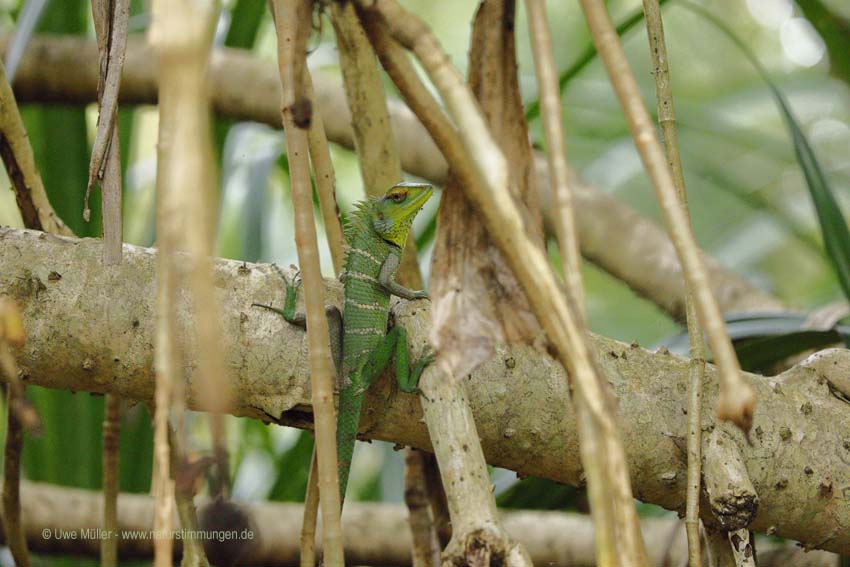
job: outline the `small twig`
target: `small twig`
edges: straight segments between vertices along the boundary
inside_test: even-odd
[[[335,177],[327,139],[321,114],[316,107],[312,81],[309,71],[305,66],[305,91],[314,111],[308,132],[308,142],[310,158],[316,183],[316,189],[323,218],[324,226],[335,274],[339,277],[344,267],[344,239],[335,192]],[[314,446],[307,483],[301,539],[301,567],[315,567],[315,541],[319,501],[317,458],[316,447]]]
[[[300,567],[315,567],[316,563],[315,541],[318,516],[319,495],[317,461],[317,450],[314,444],[311,460],[305,496],[300,541]]]
[[[18,416],[27,416],[40,424],[34,409],[26,404],[24,389],[19,377],[19,371],[9,345],[22,346],[26,340],[20,311],[14,301],[0,296],[0,367],[7,376],[7,426],[4,456],[4,473],[2,503],[3,515],[2,521],[7,543],[17,566],[26,567],[30,565],[24,528],[21,517],[20,496],[20,462],[23,446],[23,420]]]
[[[26,335],[23,325],[21,312],[16,302],[6,297],[0,296],[0,376],[5,375],[7,379],[7,387],[14,395],[11,399],[11,404],[9,408],[15,415],[26,431],[36,434],[40,434],[42,425],[41,419],[35,408],[28,400],[25,393],[25,386],[21,380],[20,371],[11,347],[22,347],[26,340]]]
[[[99,116],[89,169],[89,176],[84,203],[83,218],[90,221],[89,196],[96,179],[101,181],[102,211],[103,219],[104,263],[108,265],[120,263],[122,252],[122,188],[120,154],[117,117],[118,109],[118,94],[126,49],[130,0],[92,0],[92,10],[100,57],[100,77],[98,89]]]
[[[313,114],[308,133],[309,154],[316,182],[316,189],[323,218],[326,236],[331,254],[335,274],[339,276],[344,266],[344,239],[335,192],[335,176],[321,114],[317,109]],[[317,460],[316,448],[314,445],[305,497],[305,506],[302,526],[301,547],[301,567],[311,567],[315,566],[315,539],[319,500]],[[315,109],[313,86],[309,70],[305,67],[305,79],[304,83],[306,95],[311,102],[311,107]]]
[[[313,168],[320,208],[322,214],[326,236],[331,255],[335,273],[339,275],[343,268],[344,257],[343,246],[344,239],[335,192],[335,177],[327,139],[321,114],[315,104],[315,95],[309,71],[305,66],[305,74],[304,85],[306,95],[311,102],[313,110],[312,118],[308,132],[308,140],[310,159]]]
[[[179,88],[181,111],[173,151],[179,151],[179,156],[171,158],[181,166],[172,169],[171,187],[179,201],[179,209],[184,219],[179,235],[181,245],[191,256],[188,278],[188,288],[193,298],[195,331],[199,348],[198,369],[204,383],[199,393],[210,410],[209,421],[216,466],[214,490],[216,496],[227,496],[229,489],[229,474],[224,416],[232,396],[221,347],[221,324],[212,271],[215,207],[214,188],[216,184],[210,134],[207,71],[209,63],[209,49],[218,12],[217,2],[211,1],[202,7],[189,2],[173,15],[183,30],[171,30],[192,41],[191,48],[195,58],[183,60],[168,73],[174,72],[175,88]],[[180,23],[180,17],[194,22],[190,30]]]
[[[637,84],[605,6],[601,0],[580,0],[595,44],[605,65],[626,117],[638,150],[650,177],[689,287],[693,291],[698,315],[709,341],[714,358],[720,370],[720,393],[717,406],[717,417],[734,423],[747,432],[752,424],[755,401],[753,390],[742,376],[740,367],[725,328],[725,323],[711,290],[705,265],[691,230],[687,214],[679,199],[674,181]]]
[[[99,64],[100,68],[98,91],[99,113],[98,124],[91,156],[87,197],[96,179],[103,179],[108,158],[107,154],[115,133],[113,126],[117,117],[118,103],[118,95],[126,50],[130,0],[92,0],[92,11],[100,58]]]
[[[689,330],[690,350],[690,364],[688,388],[688,419],[686,512],[684,521],[688,540],[689,558],[689,567],[699,567],[701,563],[699,506],[701,490],[702,470],[702,393],[705,370],[704,341],[696,319],[696,312],[692,298],[689,293],[686,309]]]
[[[426,463],[425,454],[415,449],[409,448],[405,454],[405,489],[404,498],[409,514],[409,521],[412,538],[412,549],[411,554],[413,567],[438,567],[440,563],[440,553],[441,549],[431,508],[426,475]]]
[[[335,273],[338,277],[343,269],[344,255],[344,235],[341,226],[335,192],[335,177],[321,114],[317,111],[311,118],[308,133],[308,142],[310,157],[314,172],[319,200],[325,226],[326,235],[331,253]],[[300,540],[300,567],[314,567],[316,562],[316,537],[319,501],[317,448],[314,444],[307,482]],[[305,75],[304,82],[305,94],[309,101],[311,110],[315,108],[315,94],[309,71],[305,65],[304,70]],[[275,21],[275,10],[273,2],[269,0],[269,8]]]
[[[568,290],[576,307],[577,313],[584,317],[584,295],[581,274],[581,257],[574,213],[572,189],[570,185],[570,174],[565,155],[566,150],[563,128],[563,120],[558,76],[553,57],[551,36],[543,0],[525,0],[529,23],[529,34],[533,50],[547,150],[547,159],[551,191],[557,204],[558,211],[553,217]]]
[[[4,457],[3,504],[3,527],[7,543],[12,553],[15,563],[19,567],[29,567],[30,564],[23,524],[21,519],[20,498],[20,462],[23,445],[23,427],[12,408],[15,403],[15,394],[13,388],[7,388],[7,427]]]
[[[444,548],[450,540],[452,535],[452,528],[446,493],[441,479],[437,461],[435,456],[431,453],[422,453],[423,464],[427,491],[430,502],[433,520],[437,534],[440,548]]]
[[[152,481],[152,490],[155,500],[154,529],[161,534],[171,532],[173,523],[174,501],[174,483],[171,478],[170,447],[168,436],[169,416],[174,397],[175,383],[182,380],[179,351],[176,313],[178,286],[176,270],[171,256],[176,253],[176,244],[169,228],[172,224],[166,206],[164,183],[158,174],[157,187],[157,236],[158,252],[156,261],[157,293],[156,301],[155,364],[154,437],[154,467]],[[168,537],[160,537],[154,541],[154,567],[171,567],[173,541]],[[169,133],[170,128],[163,119],[169,112],[160,102],[160,122],[158,152],[160,173],[166,166]]]
[[[728,537],[736,567],[756,567],[755,554],[755,542],[750,533],[746,528],[728,532]]]
[[[335,373],[331,356],[328,326],[325,316],[323,290],[315,225],[313,218],[312,194],[309,174],[307,129],[310,122],[298,114],[310,103],[303,90],[293,88],[301,85],[309,25],[310,3],[305,0],[272,0],[272,6],[278,44],[278,62],[282,89],[281,112],[290,167],[292,200],[295,211],[296,244],[305,293],[313,407],[316,432],[318,483],[323,522],[323,544],[325,564],[331,567],[342,567],[344,563],[340,513],[341,506],[337,465],[333,387]]]
[[[36,167],[33,152],[11,87],[6,77],[4,68],[0,64],[0,154],[15,193],[17,202],[25,227],[66,236],[73,236],[72,232],[55,213],[50,204],[40,176]]]
[[[110,393],[105,399],[105,414],[103,426],[103,527],[107,535],[101,541],[101,567],[117,567],[119,541],[118,510],[117,500],[119,491],[119,444],[121,413],[121,398]]]
[[[99,107],[98,126],[91,158],[89,178],[84,205],[84,217],[87,222],[90,216],[88,204],[89,195],[96,178],[101,180],[103,228],[103,260],[106,265],[120,264],[122,254],[122,184],[117,115],[119,85],[126,48],[129,0],[92,0],[92,11],[100,58],[100,78],[98,86],[98,99]],[[106,567],[117,566],[118,540],[117,507],[119,468],[119,444],[121,409],[121,398],[107,394],[105,402],[105,415],[103,425],[103,491],[104,495],[103,526],[108,535],[101,540],[101,566]]]
[[[687,328],[689,336],[691,361],[689,377],[687,463],[687,482],[685,522],[689,553],[689,567],[700,567],[701,563],[699,506],[701,482],[702,450],[702,393],[705,370],[704,338],[697,316],[694,300],[695,291],[687,284],[685,294]],[[644,9],[651,56],[653,63],[658,115],[664,149],[678,196],[683,209],[687,212],[687,197],[681,160],[679,152],[667,52],[660,7],[658,0],[643,0]]]
[[[204,474],[211,464],[217,462],[215,458],[207,457],[190,461],[180,435],[173,428],[169,427],[168,432],[170,455],[170,464],[174,482],[174,494],[176,507],[181,528],[188,533],[197,532],[200,528],[194,501],[194,497],[200,484]],[[182,556],[181,567],[210,567],[204,548],[204,540],[200,538],[188,537],[182,541]],[[238,538],[233,538],[233,544],[239,543]]]

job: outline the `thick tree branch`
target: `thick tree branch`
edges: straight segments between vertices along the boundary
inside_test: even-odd
[[[32,550],[46,554],[57,553],[94,557],[98,551],[100,522],[99,512],[102,497],[99,492],[24,481],[21,487],[25,532]],[[526,511],[506,511],[502,516],[508,533],[526,544],[536,564],[563,567],[577,567],[594,564],[593,527],[588,516],[570,513]],[[411,540],[404,507],[398,505],[357,503],[352,501],[343,512],[345,553],[351,565],[411,565]],[[252,503],[243,505],[255,521],[251,528],[253,545],[240,564],[292,567],[299,565],[298,535],[303,505],[284,503]],[[643,519],[642,531],[649,545],[653,566],[682,565],[686,557],[684,532],[676,518]],[[838,557],[827,552],[807,552],[789,545],[770,547],[759,545],[759,567],[837,567]],[[149,534],[153,513],[153,500],[149,495],[121,494],[119,504],[119,529]],[[151,559],[152,541],[145,537],[138,539],[122,538],[120,552],[122,558]],[[45,539],[42,532],[46,529],[53,535],[61,530],[78,535],[78,539]]]
[[[17,356],[29,383],[53,388],[116,394],[131,400],[150,401],[153,395],[152,354],[155,252],[125,245],[125,264],[113,272],[100,270],[100,241],[69,239],[26,230],[0,229],[0,294],[9,295],[21,305],[30,340]],[[850,351],[827,350],[775,378],[747,375],[764,409],[756,416],[749,446],[739,434],[733,438],[761,503],[752,528],[803,541],[810,546],[850,554],[850,541],[841,536],[850,530],[850,451],[844,444],[850,421],[847,403],[832,394],[832,390],[850,390],[843,381],[850,372]],[[582,482],[574,417],[567,402],[568,393],[560,365],[532,348],[497,345],[496,356],[473,373],[466,384],[485,456],[491,464],[572,484]],[[303,427],[313,426],[304,331],[250,309],[252,301],[282,302],[280,277],[270,266],[218,260],[213,272],[222,311],[223,355],[233,380],[233,413]],[[655,353],[597,336],[591,342],[619,403],[620,420],[635,496],[683,512],[685,499],[685,455],[688,361],[665,353]],[[366,396],[361,434],[366,438],[387,440],[431,450],[417,397],[398,393],[392,380],[381,380]],[[415,351],[425,341],[429,313],[420,303],[398,305],[395,318],[408,330]],[[194,348],[188,354],[189,406],[200,410]],[[704,410],[716,403],[717,369],[707,366]],[[176,307],[181,318],[187,317],[188,307],[183,301]],[[339,286],[329,284],[329,297],[339,298]],[[713,424],[712,412],[704,411],[704,428]]]
[[[680,267],[672,244],[660,227],[613,197],[578,180],[573,180],[577,227],[583,255],[679,320],[684,320],[684,288]],[[19,102],[89,103],[96,100],[98,75],[96,44],[79,38],[40,36],[33,38],[17,73],[14,89]],[[275,66],[241,50],[216,50],[211,59],[212,107],[217,112],[235,119],[261,122],[276,128],[280,127],[280,86]],[[403,169],[441,185],[447,178],[447,165],[433,141],[411,111],[401,101],[389,100],[389,109]],[[724,312],[786,308],[781,301],[706,257],[713,293]],[[120,96],[123,104],[156,104],[157,83],[156,70],[149,49],[131,40],[128,45]],[[354,148],[350,114],[340,82],[317,73],[314,77],[316,102],[322,114],[329,140],[349,148]],[[535,159],[543,216],[557,211],[550,191],[545,156],[538,152]],[[550,215],[544,219],[551,229]]]

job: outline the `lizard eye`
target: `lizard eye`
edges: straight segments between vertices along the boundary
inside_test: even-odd
[[[396,203],[400,203],[404,201],[407,195],[406,193],[402,192],[397,192],[393,193],[389,196],[392,201]]]

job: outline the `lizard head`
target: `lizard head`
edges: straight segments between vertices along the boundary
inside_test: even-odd
[[[421,208],[433,193],[433,186],[424,183],[404,182],[395,185],[388,190],[384,196],[376,200],[371,216],[371,222],[374,229],[383,239],[403,248],[414,219]]]

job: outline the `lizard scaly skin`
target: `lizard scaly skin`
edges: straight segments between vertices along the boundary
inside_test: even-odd
[[[401,252],[415,216],[434,191],[430,185],[417,183],[401,183],[390,188],[384,196],[360,202],[347,223],[345,234],[348,246],[345,268],[340,277],[344,285],[344,300],[341,333],[338,311],[332,307],[327,310],[332,347],[341,339],[341,349],[333,348],[340,380],[340,389],[336,432],[339,482],[342,500],[344,500],[362,406],[367,390],[394,358],[395,373],[401,390],[414,393],[421,372],[434,358],[427,352],[413,365],[409,367],[406,334],[402,327],[394,327],[387,333],[390,299],[393,294],[408,300],[427,298],[426,292],[407,289],[394,280],[400,262]],[[296,282],[287,282],[287,292],[284,309],[280,310],[258,304],[281,314],[290,323],[304,325],[304,315],[295,313]]]

